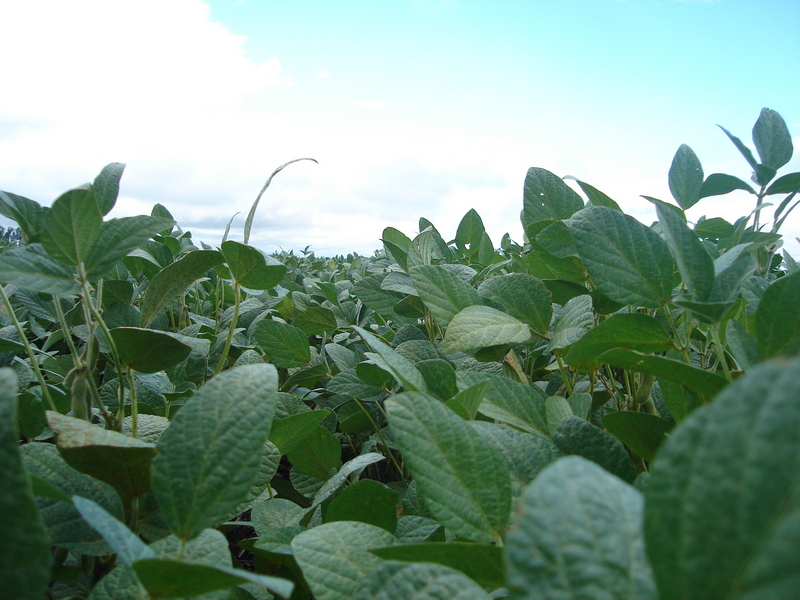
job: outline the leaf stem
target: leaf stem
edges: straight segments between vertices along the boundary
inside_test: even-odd
[[[226,361],[230,349],[235,328],[238,320],[240,304],[240,287],[238,281],[234,278],[232,287],[234,294],[234,309],[221,356],[213,374],[216,375],[220,373]]]

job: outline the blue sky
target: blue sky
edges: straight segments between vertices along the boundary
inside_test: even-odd
[[[230,232],[240,240],[245,214],[270,171],[290,159],[309,156],[320,162],[291,165],[275,179],[260,206],[250,241],[266,250],[310,247],[319,254],[373,252],[386,225],[414,234],[421,215],[433,221],[445,237],[452,236],[462,215],[472,207],[479,211],[496,245],[505,231],[521,242],[522,185],[527,167],[536,166],[591,182],[647,224],[655,218],[651,206],[639,193],[670,200],[666,173],[679,144],[688,143],[702,160],[706,174],[724,171],[748,180],[749,168],[716,124],[721,124],[750,144],[751,127],[764,105],[781,113],[800,147],[800,3],[795,0],[528,0],[276,1],[268,0],[37,1],[0,3],[0,54],[14,59],[0,62],[0,80],[6,83],[0,106],[0,187],[48,204],[62,191],[92,179],[106,162],[127,162],[120,201],[112,216],[147,213],[156,202],[166,205],[183,228],[210,244],[218,244],[227,221],[238,211]],[[739,217],[753,207],[749,196],[702,200],[688,215]],[[800,236],[800,215],[793,215],[783,227],[785,236]],[[784,171],[800,170],[800,149]],[[791,253],[800,256],[800,243],[786,241]]]

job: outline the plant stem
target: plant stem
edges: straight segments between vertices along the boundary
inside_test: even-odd
[[[713,342],[715,346],[716,353],[718,360],[721,364],[727,380],[732,382],[732,375],[726,358],[725,357],[725,352],[719,333],[719,324],[715,323],[709,328],[711,332]]]
[[[0,285],[0,298],[7,308],[10,317],[17,333],[27,353],[36,376],[42,390],[42,393],[49,405],[51,410],[57,412],[57,409],[50,394],[32,347],[29,342],[21,325],[17,318],[9,299],[2,285]]]
[[[559,369],[567,391],[569,395],[573,395],[573,388],[570,381],[567,371],[561,356],[559,352],[554,352],[556,357]]]
[[[234,309],[222,353],[214,372],[214,376],[220,373],[227,359],[231,344],[234,332],[238,319],[240,304],[240,287],[238,281],[234,279],[233,281],[234,303]]]
[[[138,437],[138,404],[136,395],[134,373],[130,367],[126,367],[127,374],[129,383],[130,393],[131,417],[132,421],[131,430],[133,439]]]

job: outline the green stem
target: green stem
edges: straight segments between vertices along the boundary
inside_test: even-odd
[[[135,382],[133,369],[126,367],[130,391],[131,418],[132,420],[131,430],[133,439],[138,437],[138,405],[135,386]]]
[[[719,333],[719,324],[716,323],[710,327],[712,338],[715,348],[718,361],[721,363],[725,376],[728,381],[732,381],[732,375],[727,361],[725,357],[725,352]]]
[[[9,299],[2,285],[0,285],[0,298],[7,308],[10,317],[17,333],[27,353],[36,376],[42,390],[42,393],[49,405],[51,410],[57,412],[57,409],[50,394],[32,347],[29,342],[21,325],[17,318]]]
[[[566,368],[562,359],[560,353],[554,352],[556,357],[559,369],[567,391],[569,395],[573,395],[573,388],[567,373]]]
[[[226,339],[221,356],[214,372],[214,376],[220,373],[227,359],[236,325],[238,320],[240,304],[240,287],[238,281],[233,280],[234,304],[234,308]]]

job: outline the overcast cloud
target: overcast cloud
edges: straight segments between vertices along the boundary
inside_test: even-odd
[[[562,175],[578,175],[618,199],[628,211],[648,222],[653,211],[638,193],[668,198],[666,174],[677,140],[656,141],[659,125],[636,118],[637,106],[668,106],[670,98],[653,91],[629,100],[631,108],[616,114],[604,113],[587,94],[581,112],[557,112],[530,105],[530,112],[512,113],[522,100],[515,88],[487,90],[510,104],[486,107],[486,115],[459,109],[464,93],[401,94],[366,81],[341,88],[349,64],[337,64],[322,53],[313,68],[290,67],[292,52],[254,52],[246,37],[213,20],[208,6],[199,0],[72,1],[32,0],[1,3],[0,78],[0,188],[49,204],[61,192],[92,179],[105,163],[116,161],[128,163],[114,217],[148,213],[156,202],[166,205],[181,226],[209,244],[217,244],[229,219],[238,211],[230,236],[239,240],[247,210],[272,169],[296,157],[312,157],[320,161],[295,163],[278,175],[260,205],[251,242],[267,250],[311,247],[319,254],[370,252],[380,246],[380,232],[389,225],[414,235],[421,215],[433,221],[445,236],[453,235],[460,217],[472,207],[480,212],[496,245],[505,231],[520,242],[522,235],[518,220],[525,169],[539,165]],[[731,171],[731,153],[717,159],[716,147],[695,147],[708,172]],[[411,8],[437,19],[459,3],[413,1]],[[737,131],[746,140],[757,112],[740,116],[748,128]],[[702,141],[721,135],[709,120]],[[485,84],[476,64],[474,86],[477,94]],[[554,102],[551,88],[542,88],[535,97]],[[750,198],[739,201],[740,212],[750,210]],[[703,211],[713,214],[715,204],[708,200]],[[731,209],[730,198],[718,207]],[[454,90],[465,89],[454,79]]]

